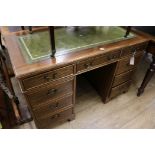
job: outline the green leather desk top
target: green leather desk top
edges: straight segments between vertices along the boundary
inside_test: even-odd
[[[76,31],[74,27],[67,27],[59,28],[55,29],[55,38],[56,52],[56,56],[72,52],[75,52],[81,50],[98,46],[123,40],[135,37],[134,33],[130,33],[128,37],[124,39],[124,36],[126,32],[127,31],[120,27],[111,27],[113,26],[107,27],[101,27],[97,26],[95,27],[79,27],[78,31]],[[33,32],[35,33],[19,36],[17,37],[23,55],[27,62],[31,63],[32,62],[44,59],[50,56],[51,54],[51,49],[50,45],[49,32],[47,31],[44,31],[40,32]]]

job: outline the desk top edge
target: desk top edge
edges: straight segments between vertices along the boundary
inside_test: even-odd
[[[42,60],[42,61],[30,64],[27,64],[24,59],[22,55],[15,39],[15,35],[14,33],[9,35],[8,34],[4,35],[5,42],[8,49],[8,50],[15,74],[16,77],[19,78],[25,77],[31,75],[45,71],[50,69],[59,67],[64,66],[68,64],[68,65],[77,61],[78,61],[101,54],[107,52],[121,48],[125,47],[127,45],[132,45],[148,41],[152,39],[153,38],[152,36],[137,30],[134,29],[131,31],[137,35],[137,37],[132,39],[121,41],[118,42],[105,45],[94,48],[83,50],[79,52],[71,53],[59,56],[55,58],[50,58],[46,60]],[[105,49],[105,51],[101,51],[100,52],[99,47],[104,47]]]

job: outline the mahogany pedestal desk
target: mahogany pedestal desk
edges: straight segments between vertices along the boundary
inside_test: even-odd
[[[31,63],[27,63],[22,53],[18,42],[16,38],[20,33],[15,33],[11,35],[5,35],[4,37],[6,46],[8,50],[13,67],[15,75],[19,83],[21,90],[25,97],[28,105],[33,116],[35,123],[38,128],[50,128],[56,125],[65,121],[74,119],[76,114],[74,110],[76,102],[76,84],[77,86],[76,78],[81,74],[85,74],[88,79],[93,86],[101,97],[103,103],[106,103],[113,98],[127,91],[129,87],[132,82],[132,78],[135,70],[137,66],[140,61],[144,51],[147,46],[149,40],[144,33],[134,30],[133,33],[137,36],[133,38],[102,45],[95,47],[65,54],[60,55],[53,58],[48,58],[44,60],[38,61]],[[130,65],[130,60],[134,54],[135,60],[134,65]]]

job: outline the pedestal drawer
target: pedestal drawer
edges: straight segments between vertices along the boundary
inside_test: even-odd
[[[130,71],[124,73],[117,76],[115,76],[113,84],[112,88],[113,87],[114,87],[121,84],[122,83],[123,83],[132,79],[132,76],[134,72],[134,70],[130,70]]]
[[[131,83],[131,81],[127,81],[129,82],[126,82],[116,87],[112,88],[110,95],[110,98],[113,98],[119,95],[120,94],[121,94],[127,91]]]
[[[57,69],[56,69],[52,71],[47,72],[42,74],[38,74],[38,75],[23,79],[22,82],[22,84],[25,90],[26,90],[33,87],[49,82],[55,80],[60,79],[60,78],[68,76],[73,74],[73,67],[71,64],[70,66],[64,67]]]
[[[55,114],[44,117],[37,119],[37,126],[40,128],[53,127],[53,126],[58,124],[67,120],[71,120],[74,119],[75,116],[73,112],[73,108],[68,108],[70,109],[67,109],[59,113],[55,113]]]
[[[59,111],[59,110],[72,105],[73,103],[72,99],[73,99],[72,95],[70,96],[69,96],[65,98],[51,102],[47,104],[44,104],[44,106],[42,106],[33,110],[36,117],[37,118],[43,117],[43,116],[51,114],[54,112]]]
[[[66,94],[71,94],[73,91],[73,80],[69,81],[56,85],[53,85],[42,88],[41,88],[35,92],[31,92],[30,94],[30,92],[26,94],[26,97],[30,105],[34,107],[35,106],[42,104],[42,103],[47,101],[56,99],[61,97],[65,95]]]
[[[136,66],[140,61],[142,57],[141,53],[140,55],[136,55],[135,58],[135,60],[134,65],[130,65],[130,58],[132,57],[128,57],[123,59],[119,61],[118,66],[116,73],[117,75],[130,70],[136,67]]]

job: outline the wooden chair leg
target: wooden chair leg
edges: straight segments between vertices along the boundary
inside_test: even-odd
[[[153,60],[151,64],[150,63],[150,68],[148,69],[146,73],[143,81],[139,89],[138,90],[137,96],[140,96],[144,91],[144,90],[148,83],[151,79],[155,72],[155,56],[152,56]]]

